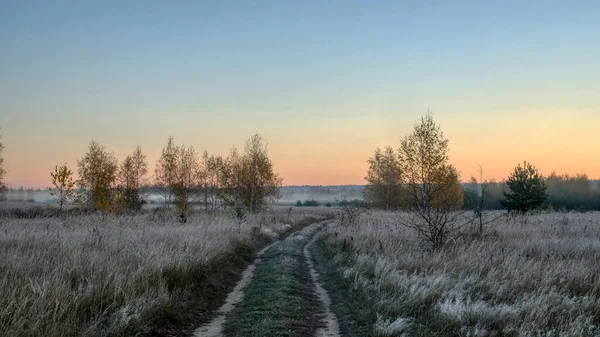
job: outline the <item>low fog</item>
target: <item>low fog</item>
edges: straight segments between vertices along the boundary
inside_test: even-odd
[[[342,185],[340,186],[285,186],[280,189],[281,197],[279,201],[280,204],[294,204],[298,201],[314,200],[320,203],[335,202],[345,200],[363,200],[363,186],[357,185]]]
[[[17,190],[10,190],[6,192],[5,197],[6,201],[30,202],[41,203],[49,203],[54,201],[58,199],[57,197],[51,195],[50,191],[27,189],[29,190],[21,189]]]
[[[280,189],[281,197],[278,204],[295,204],[298,200],[302,201],[315,200],[320,203],[334,202],[344,200],[353,200],[357,199],[362,200],[362,196],[363,186],[355,185],[345,185],[341,186],[285,186]],[[58,198],[54,196],[47,190],[21,189],[10,189],[5,195],[6,201],[40,203],[46,204],[56,202]],[[161,203],[165,198],[160,194],[153,193],[143,195],[143,198],[150,203]]]

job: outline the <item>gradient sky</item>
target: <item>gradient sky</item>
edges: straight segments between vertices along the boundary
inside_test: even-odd
[[[73,169],[93,138],[122,158],[140,144],[148,155],[151,169],[169,134],[178,142],[224,155],[232,145],[242,146],[245,138],[257,131],[267,139],[276,170],[284,177],[284,184],[363,184],[367,167],[366,160],[377,146],[398,146],[400,136],[411,131],[414,122],[430,108],[450,140],[451,158],[466,181],[481,164],[488,178],[504,179],[516,164],[528,159],[545,174],[554,170],[561,173],[583,172],[600,179],[600,1],[535,1],[392,1],[388,2],[352,1],[56,1],[0,1],[0,123],[5,144],[6,180],[12,186],[44,187],[50,184],[49,172],[58,164],[68,163]]]

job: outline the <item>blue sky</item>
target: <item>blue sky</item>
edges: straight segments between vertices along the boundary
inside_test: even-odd
[[[48,179],[46,171],[65,161],[73,166],[91,139],[99,140],[121,157],[141,143],[153,160],[169,135],[198,149],[221,153],[258,131],[270,141],[276,165],[289,183],[359,183],[364,176],[365,160],[376,146],[396,145],[399,135],[410,131],[413,122],[428,109],[433,109],[451,141],[451,147],[467,171],[489,157],[480,155],[470,158],[467,153],[479,152],[469,148],[479,135],[466,124],[509,124],[503,119],[525,115],[529,132],[524,139],[533,142],[543,120],[553,120],[548,129],[599,122],[600,94],[600,2],[516,1],[409,2],[301,1],[210,2],[206,1],[102,1],[2,1],[0,7],[0,119],[5,139],[9,183],[43,185]],[[563,160],[544,157],[549,169],[568,171],[583,170],[600,177],[600,160],[588,165],[583,153],[576,167],[561,167]],[[537,154],[539,150],[492,160],[494,174],[501,178],[514,165]],[[576,144],[584,144],[593,134],[569,129],[568,138]],[[490,134],[490,151],[503,140]],[[585,154],[599,150],[595,145],[586,144]],[[343,148],[350,143],[356,147],[354,152]],[[320,157],[322,165],[310,161]],[[505,127],[499,134],[511,134]]]

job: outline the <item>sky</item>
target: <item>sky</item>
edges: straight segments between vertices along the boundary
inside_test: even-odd
[[[598,1],[289,1],[22,1],[4,0],[0,2],[0,121],[5,149],[6,180],[10,186],[49,187],[51,169],[66,162],[73,170],[91,140],[97,140],[121,160],[139,144],[148,156],[151,171],[170,134],[179,144],[193,145],[198,151],[226,155],[232,146],[243,147],[244,140],[258,131],[269,143],[269,153],[285,185],[316,184],[364,184],[368,159],[377,147],[398,147],[400,137],[409,133],[420,116],[431,110],[450,142],[450,159],[467,181],[481,164],[487,179],[503,180],[517,164],[527,159],[543,173],[586,173],[592,178],[600,178],[600,30]]]

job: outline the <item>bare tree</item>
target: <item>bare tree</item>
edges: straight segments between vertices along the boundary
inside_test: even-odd
[[[191,204],[197,195],[199,184],[199,170],[200,168],[197,154],[194,148],[191,146],[187,148],[183,145],[176,150],[178,155],[176,163],[174,191],[174,200],[182,222],[186,222],[188,214],[191,210]]]
[[[204,207],[206,212],[208,212],[209,204],[209,197],[210,193],[208,171],[209,162],[211,158],[206,150],[205,150],[202,155],[201,163],[201,167],[198,174],[199,186],[201,188]]]
[[[374,206],[388,210],[399,207],[401,199],[401,185],[402,181],[400,163],[397,155],[392,147],[387,147],[382,151],[380,148],[376,149],[374,155],[368,160],[369,170],[365,179],[368,183],[364,191],[365,200]]]
[[[434,122],[432,113],[428,113],[415,125],[412,133],[402,138],[399,150],[400,163],[405,189],[405,205],[408,211],[408,215],[401,218],[401,224],[413,229],[435,247],[443,245],[449,238],[466,220],[463,213],[459,211],[463,201],[463,196],[458,173],[455,167],[449,163],[448,148],[448,141],[444,136],[439,126]]]
[[[173,137],[169,137],[167,144],[163,149],[155,167],[155,184],[161,192],[168,207],[168,205],[172,202],[177,176],[177,169],[179,153],[178,154],[179,148],[174,143]]]
[[[242,172],[241,164],[242,166],[242,160],[235,146],[230,150],[230,155],[224,160],[220,168],[220,174],[222,182],[222,187],[220,197],[222,204],[227,207],[231,207],[235,210],[241,209],[241,197],[242,181],[241,176],[237,173]]]
[[[214,184],[213,186],[215,189],[213,204],[216,209],[223,199],[226,185],[227,179],[228,178],[226,174],[227,170],[227,159],[220,156],[215,156],[211,162],[210,169],[213,173],[215,177]]]
[[[483,235],[485,227],[491,223],[504,216],[504,214],[500,214],[495,217],[491,218],[489,212],[486,211],[486,207],[490,186],[490,181],[483,179],[483,170],[480,165],[477,171],[479,174],[479,180],[472,176],[471,179],[471,184],[478,187],[476,192],[478,196],[475,204],[473,209],[474,215],[474,223],[477,228],[477,231],[480,236]]]
[[[4,159],[3,155],[4,145],[2,141],[2,137],[1,133],[0,134],[0,200],[3,200],[7,187],[4,181],[4,177],[6,173],[6,171],[4,168]],[[1,132],[2,129],[0,126],[0,132]]]
[[[78,161],[79,185],[84,193],[84,201],[87,206],[93,208],[106,212],[112,210],[114,205],[114,196],[118,166],[117,159],[96,141],[92,141],[89,145],[88,151],[83,158]]]
[[[357,225],[360,216],[368,212],[368,208],[359,206],[353,203],[347,203],[339,205],[341,210],[340,217],[340,224],[347,226],[352,226]]]
[[[141,193],[141,189],[146,182],[146,177],[148,169],[147,164],[146,155],[143,154],[140,146],[137,146],[132,155],[128,155],[121,164],[119,172],[119,179],[120,191],[122,199],[123,207],[133,210],[137,210],[141,209],[143,202],[140,193]]]
[[[217,209],[224,185],[224,177],[223,175],[225,162],[221,156],[210,155],[205,151],[203,155],[203,168],[201,176],[202,180],[204,199],[207,211],[210,205],[210,209],[214,212]]]

